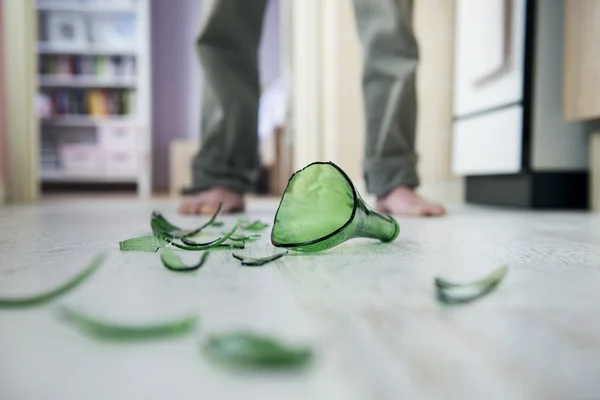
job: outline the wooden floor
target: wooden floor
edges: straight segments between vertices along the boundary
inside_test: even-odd
[[[177,274],[164,269],[157,253],[119,253],[117,241],[149,233],[150,211],[159,210],[179,224],[193,228],[203,219],[177,217],[174,203],[118,200],[106,202],[88,200],[74,203],[56,202],[39,206],[0,208],[0,296],[32,293],[55,285],[71,276],[98,251],[110,252],[106,265],[84,285],[47,306],[23,310],[0,310],[0,398],[9,400],[170,399],[344,399],[600,399],[600,214],[531,212],[470,207],[453,208],[445,219],[399,219],[402,233],[391,245],[356,239],[322,254],[287,257],[262,268],[244,268],[226,252],[213,252],[204,268],[192,274]],[[219,369],[203,358],[198,345],[210,334],[232,329],[248,329],[273,335],[294,343],[309,343],[316,351],[316,361],[310,370],[301,373],[241,374]],[[196,333],[172,340],[138,343],[100,342],[78,332],[57,317],[56,307],[64,303],[118,321],[148,321],[194,312],[202,319]],[[435,302],[432,279],[438,275],[456,280],[476,278],[501,265],[508,265],[511,271],[497,291],[475,303],[450,309]],[[247,211],[250,216],[272,221],[276,203],[254,202]],[[252,244],[247,252],[257,255],[273,253],[266,231],[260,242]]]

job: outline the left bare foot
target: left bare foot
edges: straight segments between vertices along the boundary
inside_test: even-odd
[[[446,212],[445,208],[439,204],[433,203],[419,196],[413,189],[406,187],[398,187],[392,191],[386,196],[377,200],[377,208],[381,211],[389,214],[396,215],[425,216],[443,216]]]
[[[221,212],[224,214],[240,212],[244,210],[245,206],[243,195],[226,187],[212,187],[198,194],[184,199],[179,208],[180,214],[212,214],[217,210],[219,203],[223,203]]]

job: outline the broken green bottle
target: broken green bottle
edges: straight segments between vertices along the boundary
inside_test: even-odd
[[[276,214],[271,235],[271,241],[274,246],[302,252],[315,252],[329,249],[353,238],[371,238],[390,243],[398,236],[400,230],[397,221],[390,216],[382,214],[367,206],[344,171],[332,162],[314,162],[291,176]]]

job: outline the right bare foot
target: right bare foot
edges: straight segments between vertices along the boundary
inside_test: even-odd
[[[446,209],[440,205],[429,201],[420,196],[412,189],[408,187],[398,187],[384,197],[378,200],[377,205],[380,211],[394,215],[427,216],[441,216],[446,214]]]
[[[245,207],[244,198],[242,194],[224,187],[213,187],[195,195],[184,199],[180,206],[178,211],[182,214],[213,214],[217,209],[221,202],[223,202],[221,212],[224,214],[230,213],[243,212]]]

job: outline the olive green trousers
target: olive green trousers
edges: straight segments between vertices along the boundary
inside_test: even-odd
[[[214,186],[224,186],[240,192],[253,192],[259,169],[258,140],[258,112],[260,93],[258,53],[262,30],[263,17],[268,0],[205,0],[203,21],[197,47],[204,75],[202,120],[201,125],[201,147],[193,162],[193,183],[188,193],[200,192]],[[358,31],[362,43],[364,69],[363,84],[366,133],[363,168],[367,189],[372,195],[383,196],[397,186],[417,187],[419,182],[416,170],[415,136],[417,111],[415,79],[419,56],[419,48],[412,28],[413,0],[353,0]]]

